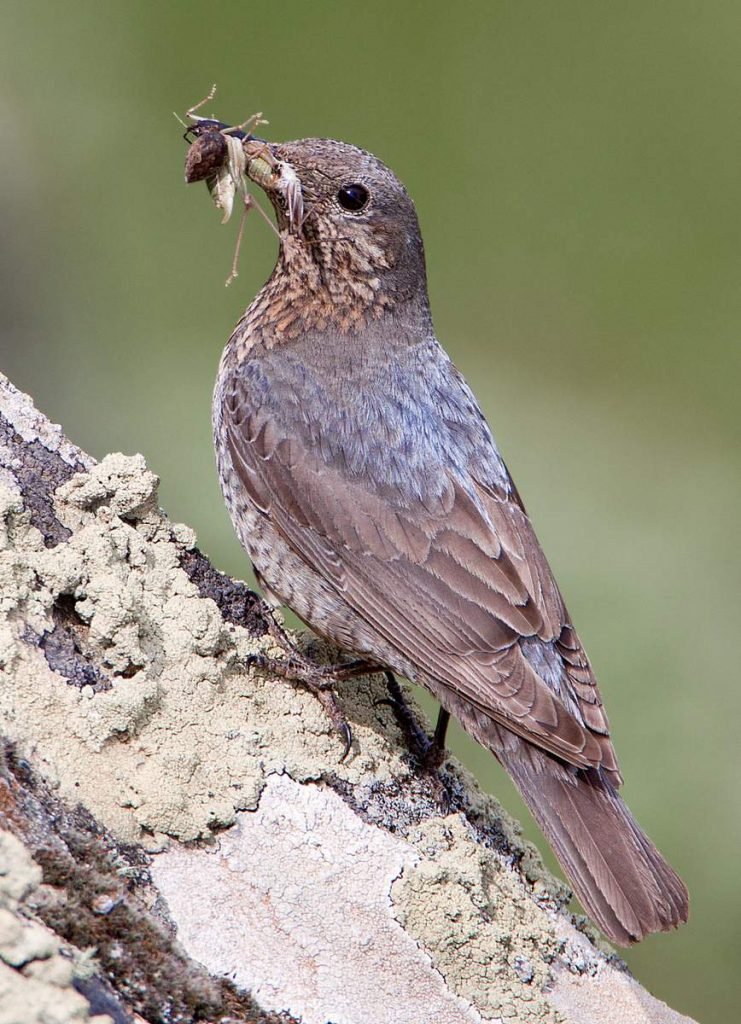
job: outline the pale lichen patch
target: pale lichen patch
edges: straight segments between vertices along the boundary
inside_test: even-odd
[[[0,382],[2,386],[4,405],[11,415],[13,433],[28,445],[40,444],[47,451],[57,456],[69,467],[76,469],[92,466],[95,461],[66,438],[60,425],[51,422],[36,408],[30,396],[18,390],[4,375],[0,374]],[[2,455],[3,446],[0,441],[0,462],[4,467],[10,464]]]
[[[284,770],[300,781],[320,778],[329,768],[350,783],[372,770],[383,779],[403,767],[379,731],[378,720],[391,718],[386,708],[372,723],[366,711],[354,725],[358,751],[345,765],[337,765],[342,744],[313,696],[286,683],[243,668],[247,655],[274,647],[272,639],[254,637],[241,627],[224,621],[212,599],[202,597],[180,565],[182,543],[193,544],[192,531],[174,529],[156,504],[156,477],[147,471],[142,458],[113,455],[58,487],[54,505],[60,521],[72,531],[69,539],[48,549],[20,506],[18,495],[7,491],[0,506],[0,535],[6,540],[0,555],[3,612],[0,639],[0,665],[18,659],[0,687],[0,707],[8,737],[41,761],[67,800],[82,801],[99,819],[127,841],[162,832],[184,840],[206,836],[233,823],[236,811],[255,807],[267,772]],[[108,674],[108,688],[70,686],[51,669],[39,645],[15,642],[30,626],[40,642],[51,630],[62,601],[91,660]],[[360,685],[373,688],[383,697],[383,685],[379,680]],[[354,705],[349,691],[348,711],[352,719]]]
[[[555,957],[562,943],[515,873],[507,869],[498,853],[470,841],[467,828],[458,815],[423,822],[406,837],[426,855],[402,874],[391,889],[396,918],[430,956],[452,990],[475,1005],[484,1016],[527,1022],[543,1021],[554,1022],[560,1019],[541,992],[550,979],[549,957]]]
[[[157,515],[157,496],[158,478],[146,468],[144,459],[142,455],[126,456],[120,453],[114,453],[107,456],[87,473],[75,474],[69,481],[58,488],[56,494],[58,513],[61,521],[71,529],[78,527],[84,520],[84,514],[103,506],[108,507],[115,516],[143,519],[148,513]]]

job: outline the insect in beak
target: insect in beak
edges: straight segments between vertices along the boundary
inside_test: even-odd
[[[187,111],[185,116],[194,123],[189,124],[178,118],[186,130],[183,137],[190,144],[185,169],[186,183],[205,180],[215,206],[223,212],[222,223],[226,223],[232,215],[235,196],[241,196],[243,208],[231,273],[225,284],[229,285],[238,273],[238,260],[246,216],[250,209],[256,208],[267,221],[271,228],[278,233],[272,222],[249,192],[249,183],[253,182],[266,191],[272,191],[283,197],[289,229],[293,233],[300,233],[304,220],[303,196],[298,175],[290,165],[275,158],[267,142],[252,135],[252,129],[267,123],[260,114],[253,115],[240,125],[232,126],[213,118],[199,117],[196,112],[214,97],[216,89],[214,85],[206,97]]]

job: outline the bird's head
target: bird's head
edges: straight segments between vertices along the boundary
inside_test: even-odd
[[[294,262],[312,264],[327,283],[333,278],[352,282],[359,291],[386,291],[397,300],[410,296],[425,288],[424,253],[414,204],[403,185],[388,167],[371,154],[352,145],[325,139],[307,139],[279,144],[245,142],[246,175],[263,189],[275,210],[281,237],[282,256],[287,266]]]
[[[296,332],[299,323],[336,324],[343,330],[355,330],[391,311],[398,321],[404,310],[407,322],[429,319],[424,252],[415,207],[407,191],[390,169],[372,154],[348,144],[326,139],[308,139],[274,144],[212,119],[194,118],[195,122],[185,134],[191,144],[186,162],[186,182],[205,180],[216,204],[228,220],[236,193],[242,193],[249,208],[252,201],[247,190],[250,181],[260,187],[271,202],[277,219],[280,250],[277,266],[261,296],[270,302],[273,323],[288,324],[283,333]]]

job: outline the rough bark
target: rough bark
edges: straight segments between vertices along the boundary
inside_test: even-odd
[[[454,1024],[479,1021],[686,1022],[643,990],[585,924],[567,913],[568,892],[547,873],[517,827],[451,758],[434,778],[416,765],[388,704],[382,675],[346,684],[341,697],[356,738],[351,756],[340,765],[341,743],[310,694],[244,666],[249,653],[278,653],[266,629],[266,609],[247,587],[220,574],[196,548],[192,530],[170,522],[157,505],[157,480],[139,456],[110,455],[98,463],[75,447],[4,378],[0,377],[0,718],[4,752],[0,778],[0,1021],[154,1022],[303,1020],[306,1024]],[[305,636],[317,656],[328,653]]]

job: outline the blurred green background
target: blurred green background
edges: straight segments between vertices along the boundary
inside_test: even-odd
[[[207,110],[235,123],[260,109],[270,118],[269,138],[328,135],[369,147],[394,168],[415,197],[426,242],[432,303],[439,336],[475,387],[534,521],[600,677],[633,810],[690,886],[692,923],[675,934],[650,938],[626,957],[635,973],[655,994],[707,1024],[738,1020],[741,947],[739,673],[740,346],[741,7],[736,3],[374,3],[155,3],[70,1],[4,4],[0,48],[0,367],[81,445],[99,457],[109,450],[141,451],[162,479],[161,499],[171,515],[196,527],[202,546],[221,568],[240,576],[248,570],[220,500],[210,441],[210,398],[218,357],[233,324],[272,268],[276,241],[255,215],[248,225],[239,280],[224,290],[237,224],[222,229],[204,188],[183,185],[184,144],[171,111],[183,112],[218,81],[220,93]],[[492,759],[457,732],[452,747],[516,814],[522,807]]]

